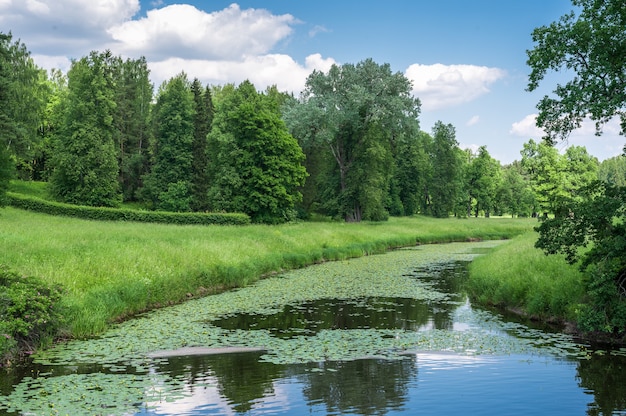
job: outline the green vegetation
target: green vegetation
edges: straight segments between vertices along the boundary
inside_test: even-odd
[[[528,90],[535,90],[548,72],[565,69],[573,76],[565,85],[557,84],[553,97],[546,96],[539,102],[537,124],[546,131],[545,143],[552,144],[565,138],[588,117],[596,123],[596,134],[600,135],[603,126],[615,117],[621,120],[621,133],[626,134],[626,96],[622,93],[625,89],[626,51],[626,6],[622,0],[572,0],[578,11],[569,13],[547,27],[543,26],[533,30],[534,49],[528,51],[528,64],[531,68]],[[551,200],[559,205],[555,218],[544,221],[538,228],[540,237],[536,245],[549,254],[565,254],[569,263],[579,262],[584,273],[585,302],[580,315],[581,329],[624,342],[626,335],[626,190],[614,176],[620,169],[620,162],[606,164],[600,173],[601,182],[593,182],[588,158],[579,150],[575,150],[569,167],[582,174],[575,193],[563,199],[563,191],[548,194],[558,197]],[[547,180],[547,188],[559,190],[559,181],[558,177]]]
[[[537,233],[526,233],[496,248],[492,251],[474,260],[470,265],[470,276],[467,287],[471,297],[480,303],[501,306],[542,320],[577,321],[577,312],[584,298],[583,277],[577,268],[568,264],[563,256],[547,256],[533,245],[537,239]]]
[[[104,331],[112,321],[152,308],[227,288],[246,285],[266,274],[329,260],[336,260],[384,251],[392,247],[408,246],[421,243],[507,238],[531,229],[532,221],[505,219],[439,220],[427,217],[409,218],[393,218],[387,223],[302,223],[273,226],[262,225],[205,227],[80,220],[7,208],[1,212],[2,226],[0,233],[0,263],[21,273],[39,277],[49,284],[58,284],[66,291],[61,303],[66,307],[70,333],[79,337],[90,336]]]
[[[51,341],[56,336],[63,323],[63,317],[60,308],[61,291],[59,287],[50,285],[35,277],[22,276],[0,266],[0,365],[4,362],[11,361],[25,351],[31,351],[41,345]]]

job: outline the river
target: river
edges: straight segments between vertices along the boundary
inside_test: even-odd
[[[198,299],[143,315],[116,326],[98,339],[68,342],[35,355],[31,363],[0,376],[0,415],[26,414],[117,415],[253,415],[262,414],[455,415],[626,415],[626,349],[611,351],[593,349],[557,331],[542,329],[472,306],[463,290],[469,260],[500,242],[483,242],[420,246],[378,255],[317,265],[268,278],[246,288]]]

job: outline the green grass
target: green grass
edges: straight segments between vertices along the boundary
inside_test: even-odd
[[[428,217],[393,218],[383,223],[300,223],[275,226],[254,225],[244,226],[180,226],[118,222],[91,221],[46,215],[9,208],[0,210],[0,263],[22,274],[37,276],[50,283],[58,283],[65,288],[64,304],[68,307],[69,332],[74,336],[81,337],[95,335],[105,330],[111,322],[148,309],[181,301],[189,297],[249,284],[266,274],[286,269],[301,267],[320,261],[342,259],[382,251],[388,248],[435,242],[463,241],[474,238],[487,239],[508,238],[530,230],[535,221],[520,219],[436,219]]]
[[[52,200],[48,191],[48,182],[27,181],[13,180],[10,183],[8,191],[12,192],[32,196],[42,199],[47,200]]]
[[[528,232],[498,247],[491,252],[474,260],[470,265],[470,275],[468,283],[468,289],[472,297],[480,303],[497,305],[520,310],[530,315],[545,319],[554,318],[571,321],[576,320],[576,311],[584,296],[582,274],[577,267],[567,264],[563,257],[559,255],[546,256],[542,251],[533,247],[538,235],[534,232]]]

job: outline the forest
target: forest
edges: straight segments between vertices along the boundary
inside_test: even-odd
[[[459,149],[454,126],[439,121],[429,133],[419,129],[420,101],[410,95],[411,86],[406,76],[370,59],[354,64],[334,65],[328,73],[314,72],[308,77],[305,90],[299,98],[271,87],[259,92],[248,80],[238,85],[205,85],[182,72],[154,89],[145,58],[127,59],[97,50],[74,62],[67,74],[37,68],[26,46],[9,34],[0,34],[0,59],[2,152],[1,178],[6,191],[8,178],[48,182],[51,197],[65,203],[119,208],[123,203],[152,210],[184,212],[241,212],[249,215],[253,222],[275,223],[319,217],[349,221],[384,220],[390,216],[421,214],[442,217],[488,216],[497,215],[523,216],[555,214],[565,201],[576,199],[578,191],[598,179],[624,186],[626,163],[619,157],[599,162],[582,147],[571,146],[562,154],[548,144],[529,140],[521,151],[521,160],[505,166],[491,157],[485,145],[476,151]]]

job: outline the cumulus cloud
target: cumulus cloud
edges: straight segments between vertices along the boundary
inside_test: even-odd
[[[127,21],[109,28],[108,32],[118,44],[116,48],[128,54],[141,54],[150,59],[160,60],[170,57],[194,59],[243,59],[249,56],[266,54],[280,41],[284,39],[292,33],[292,27],[297,21],[294,17],[288,14],[277,16],[264,9],[249,9],[243,10],[235,3],[223,10],[210,13],[202,11],[191,5],[177,4],[147,11],[147,17],[137,20]]]
[[[529,114],[519,121],[512,124],[509,134],[516,136],[527,138],[531,138],[538,139],[545,135],[544,131],[536,125],[537,114]]]
[[[12,31],[16,38],[20,38],[31,50],[36,49],[40,52],[44,50],[52,55],[63,52],[83,54],[96,47],[107,39],[106,29],[112,26],[131,19],[140,9],[139,0],[0,0],[0,26],[6,31]]]
[[[413,83],[413,94],[420,99],[424,110],[434,110],[454,106],[471,101],[489,92],[490,85],[506,76],[506,72],[502,69],[471,65],[447,65],[439,64],[429,65],[413,64],[406,70],[405,74]]]
[[[318,54],[311,55],[306,58],[304,65],[299,64],[288,55],[280,54],[267,54],[269,55],[249,56],[242,60],[219,61],[215,60],[192,60],[177,58],[170,58],[157,62],[153,62],[149,64],[153,79],[159,84],[184,70],[192,78],[196,77],[205,83],[219,85],[227,83],[233,83],[237,84],[248,79],[260,90],[272,85],[277,85],[279,90],[292,92],[297,95],[304,87],[307,77],[313,70],[328,71],[335,62],[332,58],[324,58]]]

